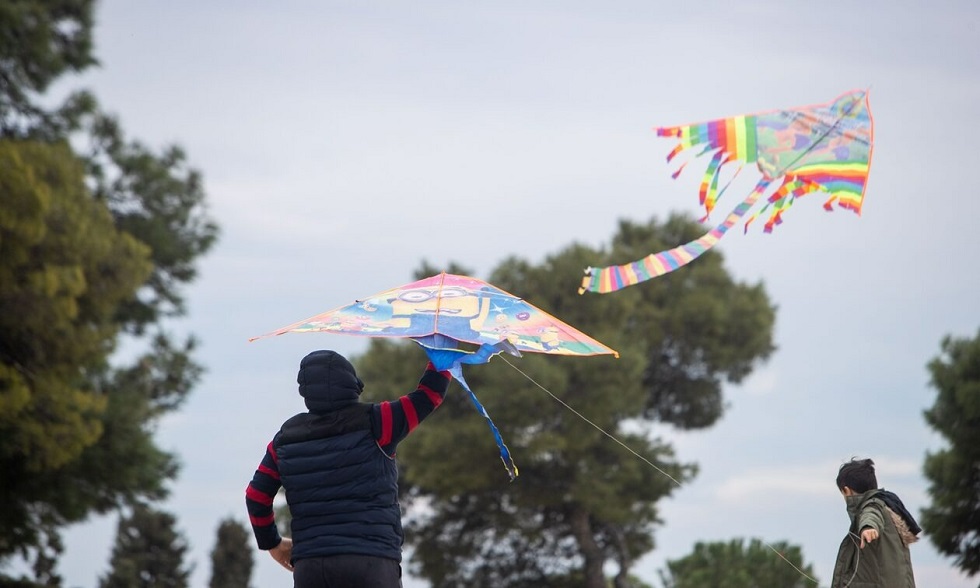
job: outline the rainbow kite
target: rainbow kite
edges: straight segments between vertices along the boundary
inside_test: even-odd
[[[693,125],[657,128],[658,136],[675,138],[679,142],[666,158],[669,163],[681,152],[696,146],[703,146],[694,157],[712,154],[699,189],[700,203],[705,207],[705,216],[700,220],[706,221],[725,189],[746,164],[755,164],[763,176],[747,198],[735,207],[723,222],[697,240],[628,264],[586,270],[579,292],[609,293],[667,273],[687,264],[715,245],[731,226],[744,217],[760,198],[774,185],[765,205],[746,220],[745,229],[762,213],[770,211],[763,230],[768,233],[781,222],[783,213],[801,196],[820,191],[829,193],[824,208],[830,212],[834,204],[860,214],[870,165],[873,141],[873,124],[866,90],[847,92],[828,104],[727,118]],[[719,180],[722,168],[733,163],[739,166],[725,185],[719,189]],[[678,168],[673,177],[678,177],[686,163]]]

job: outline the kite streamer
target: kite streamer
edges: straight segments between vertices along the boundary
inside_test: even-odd
[[[609,293],[666,274],[687,264],[714,246],[733,224],[742,219],[772,185],[779,185],[767,198],[764,206],[745,220],[745,231],[760,214],[769,213],[763,229],[767,234],[782,221],[783,215],[799,197],[820,190],[830,195],[822,207],[830,212],[835,204],[860,215],[870,164],[873,141],[873,124],[866,90],[846,92],[831,103],[808,107],[732,117],[693,125],[657,128],[658,136],[676,138],[677,144],[667,156],[668,164],[683,151],[696,146],[702,147],[695,157],[712,154],[699,188],[699,200],[705,211],[702,222],[707,221],[720,198],[744,165],[755,164],[762,176],[755,188],[743,202],[736,206],[723,222],[694,241],[623,265],[586,269],[579,292]],[[719,189],[720,175],[725,166],[736,162],[740,166],[725,186]],[[672,175],[675,179],[685,167],[686,161]]]

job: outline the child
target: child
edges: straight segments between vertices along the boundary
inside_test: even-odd
[[[836,483],[845,500],[850,523],[849,533],[841,543],[833,575],[832,588],[860,587],[914,588],[915,584],[908,545],[918,540],[917,536],[921,529],[899,499],[894,493],[878,488],[873,461],[853,459],[840,467]]]

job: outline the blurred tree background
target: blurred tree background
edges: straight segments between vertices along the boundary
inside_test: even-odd
[[[93,0],[10,0],[0,3],[0,345],[0,500],[0,569],[16,555],[31,561],[38,585],[60,586],[55,564],[62,549],[59,530],[92,514],[126,508],[139,515],[147,502],[166,497],[166,482],[177,474],[177,459],[154,444],[153,431],[161,416],[178,408],[201,376],[202,368],[194,359],[194,337],[177,338],[167,332],[166,321],[186,314],[182,289],[196,278],[195,263],[215,242],[219,229],[207,212],[200,174],[188,165],[183,151],[174,145],[157,152],[125,136],[121,126],[86,90],[69,93],[61,101],[50,91],[54,82],[98,64],[92,52]],[[128,360],[120,360],[116,353],[125,343]],[[27,582],[0,576],[0,583]]]
[[[230,516],[221,521],[216,533],[216,541],[211,554],[211,577],[207,588],[249,588],[254,565],[253,552],[253,539],[251,529]]]
[[[450,394],[440,409],[437,425],[423,426],[399,450],[403,500],[409,508],[405,540],[413,547],[412,572],[438,586],[566,586],[607,587],[606,564],[618,570],[610,581],[617,588],[637,585],[629,572],[636,561],[655,547],[654,529],[659,522],[657,502],[678,489],[677,484],[612,441],[595,427],[610,433],[682,484],[696,474],[696,466],[677,459],[671,446],[655,435],[657,424],[688,430],[712,426],[724,413],[723,382],[738,383],[773,352],[772,331],[776,313],[762,286],[736,283],[725,269],[721,254],[709,253],[684,270],[608,296],[578,296],[575,285],[556,280],[555,276],[577,275],[590,264],[636,259],[696,237],[704,229],[688,219],[673,216],[662,223],[622,222],[608,252],[573,244],[536,265],[517,258],[506,259],[487,277],[490,283],[523,299],[618,350],[621,357],[577,358],[528,354],[518,360],[503,356],[466,371],[467,380],[494,419],[523,475],[509,485],[485,422],[463,394]],[[415,384],[425,360],[416,345],[373,339],[367,352],[355,360],[369,399],[393,398]],[[596,425],[585,422],[554,400],[542,388],[554,394]],[[440,271],[424,264],[414,276],[420,279]],[[469,274],[464,266],[452,266],[448,272]]]
[[[188,588],[191,569],[183,562],[189,547],[186,540],[176,528],[176,518],[171,514],[143,505],[136,505],[128,516],[121,517],[117,529],[116,541],[111,555],[109,572],[100,580],[99,588]]]
[[[928,363],[932,387],[938,392],[933,406],[925,411],[925,420],[948,443],[946,448],[927,454],[924,465],[924,474],[930,482],[928,492],[932,503],[922,511],[921,525],[932,542],[943,554],[953,557],[957,567],[971,576],[980,573],[980,330],[973,339],[946,337],[941,343],[941,354]]]
[[[812,565],[803,563],[802,548],[782,542],[776,542],[769,546],[760,539],[752,539],[747,546],[743,539],[734,539],[728,542],[696,542],[691,554],[679,559],[667,561],[667,568],[659,573],[665,588],[808,588],[817,585],[797,571],[794,566],[810,577],[815,579]]]

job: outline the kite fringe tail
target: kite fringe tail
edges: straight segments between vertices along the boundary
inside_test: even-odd
[[[613,292],[668,273],[689,263],[714,246],[734,224],[746,214],[770,185],[771,180],[765,178],[760,180],[750,195],[733,210],[722,223],[698,239],[674,248],[649,255],[640,260],[626,264],[599,268],[588,268],[579,291],[580,295],[587,291],[602,294]]]

